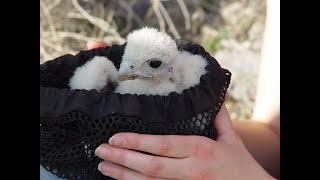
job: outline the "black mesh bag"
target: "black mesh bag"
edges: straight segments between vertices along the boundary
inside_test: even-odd
[[[95,56],[106,56],[119,68],[126,44],[90,50],[82,51],[75,55],[65,55],[40,65],[40,164],[46,169],[61,178],[83,180],[113,179],[103,175],[98,171],[97,166],[102,160],[94,155],[94,151],[101,143],[106,143],[113,134],[120,132],[131,132],[160,135],[196,135],[205,136],[212,139],[216,139],[217,132],[213,126],[213,122],[223,103],[225,95],[231,79],[231,73],[220,66],[216,60],[199,45],[193,44],[186,41],[177,40],[178,49],[201,55],[208,61],[207,74],[202,75],[200,85],[184,90],[181,95],[173,92],[167,96],[123,95],[108,91],[99,92],[95,90],[70,90],[68,83],[76,68],[82,65]]]

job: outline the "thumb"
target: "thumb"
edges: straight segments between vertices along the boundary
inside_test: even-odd
[[[225,108],[225,104],[223,104],[219,113],[218,113],[214,122],[214,125],[217,130],[218,137],[217,140],[219,142],[230,144],[232,144],[238,139],[235,130],[233,129],[231,121],[226,107]]]

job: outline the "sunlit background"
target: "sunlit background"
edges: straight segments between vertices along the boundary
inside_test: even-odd
[[[75,54],[84,49],[85,51],[87,42],[91,40],[96,40],[105,42],[109,44],[121,44],[125,42],[126,35],[132,30],[146,25],[159,28],[162,31],[169,33],[172,37],[186,39],[195,43],[200,44],[218,60],[222,67],[229,69],[233,74],[229,92],[230,97],[226,104],[229,110],[232,120],[246,120],[251,118],[253,111],[256,91],[261,49],[265,24],[266,6],[265,0],[190,0],[186,1],[180,0],[131,0],[129,1],[121,0],[40,0],[40,63],[50,60],[65,54]]]

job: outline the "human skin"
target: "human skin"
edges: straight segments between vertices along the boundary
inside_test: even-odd
[[[214,121],[214,125],[217,129],[218,137],[216,141],[202,136],[186,136],[164,135],[151,135],[131,133],[119,133],[110,138],[109,143],[103,144],[96,149],[96,155],[104,160],[98,167],[102,174],[118,179],[130,180],[139,179],[177,179],[182,180],[215,179],[219,180],[234,179],[254,180],[255,179],[275,179],[265,171],[247,150],[241,139],[232,126],[227,110],[224,105]],[[149,155],[135,151],[135,150],[148,152],[159,156]]]

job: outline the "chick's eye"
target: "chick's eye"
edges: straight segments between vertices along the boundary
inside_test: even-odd
[[[159,68],[161,66],[162,62],[160,59],[151,59],[147,61],[149,66],[152,68]]]

